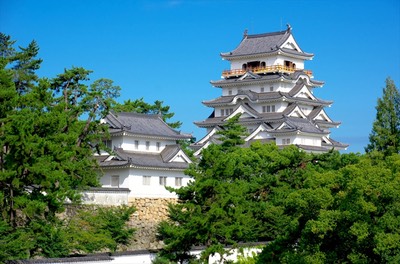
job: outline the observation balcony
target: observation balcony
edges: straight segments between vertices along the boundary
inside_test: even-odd
[[[291,67],[280,65],[271,65],[273,66],[260,67],[256,67],[252,68],[242,69],[224,70],[222,73],[222,77],[227,78],[233,77],[237,77],[243,75],[248,71],[258,74],[274,73],[278,72],[283,73],[293,73],[297,70],[301,70],[301,69],[298,69]],[[302,70],[303,71],[312,78],[312,71],[310,70]]]

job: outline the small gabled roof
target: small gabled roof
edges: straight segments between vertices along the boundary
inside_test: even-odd
[[[228,59],[245,56],[252,55],[273,53],[279,51],[279,50],[296,55],[300,55],[312,58],[314,54],[304,53],[300,48],[296,49],[289,49],[284,47],[285,42],[291,37],[293,38],[289,24],[287,30],[269,33],[248,35],[246,31],[242,40],[236,49],[230,52],[222,53],[220,54],[222,58]]]
[[[327,134],[325,131],[318,128],[307,119],[303,118],[295,117],[287,117],[286,121],[285,122],[287,125],[297,130],[305,133],[320,134]]]
[[[106,116],[104,120],[110,127],[110,133],[127,132],[131,134],[138,135],[158,137],[178,140],[181,139],[190,139],[191,135],[187,134],[183,134],[173,129],[165,123],[162,119],[160,115],[154,114],[143,114],[130,112],[126,112],[116,113],[112,112]]]
[[[322,106],[321,106],[313,109],[308,116],[308,117],[311,121],[312,119],[314,123],[325,126],[326,127],[331,127],[338,126],[342,123],[341,122],[333,121],[327,114]],[[323,119],[317,119],[318,116],[320,116],[320,115],[325,118]]]
[[[171,161],[176,154],[181,151],[179,145],[170,145],[165,148],[161,153],[149,153],[130,151],[126,151],[120,148],[114,149],[114,155],[110,156],[106,159],[98,159],[99,165],[102,167],[108,167],[131,166],[141,168],[153,168],[177,170],[183,170],[189,167],[190,160],[187,156],[185,159],[189,162],[177,162]]]

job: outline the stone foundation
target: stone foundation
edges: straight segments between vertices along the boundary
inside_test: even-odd
[[[157,241],[156,237],[157,227],[159,223],[167,218],[168,210],[168,203],[176,203],[177,199],[175,198],[129,198],[128,204],[133,206],[136,208],[136,212],[132,214],[130,222],[130,226],[135,228],[136,230],[133,240],[130,246],[129,245],[129,250],[144,249],[157,249],[162,248],[163,244],[162,242]]]

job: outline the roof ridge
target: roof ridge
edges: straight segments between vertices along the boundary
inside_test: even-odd
[[[248,38],[253,38],[262,37],[278,35],[284,34],[288,31],[286,30],[282,30],[284,31],[280,31],[265,33],[253,34],[249,34],[245,36]]]

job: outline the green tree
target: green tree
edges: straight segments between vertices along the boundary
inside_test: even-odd
[[[288,188],[287,181],[282,181],[273,191],[270,195],[274,197],[274,204],[279,205],[283,208],[284,214],[289,220],[287,225],[280,232],[275,240],[267,244],[259,258],[257,263],[398,263],[400,258],[400,213],[399,209],[400,179],[400,155],[384,156],[380,153],[375,152],[361,157],[353,154],[338,155],[333,152],[318,156],[314,156],[302,170],[301,175],[297,175],[298,180],[298,188]],[[332,163],[336,164],[334,169]]]
[[[377,112],[375,122],[374,120],[372,131],[369,137],[370,144],[365,148],[366,152],[370,152],[374,150],[381,151],[389,155],[392,153],[400,153],[400,92],[396,87],[394,81],[390,78],[386,78],[386,86],[383,90],[383,95],[381,99],[379,97],[376,108]]]
[[[279,232],[287,223],[288,217],[283,216],[283,210],[268,201],[268,193],[279,178],[287,175],[292,176],[305,157],[304,153],[292,146],[280,151],[277,146],[271,144],[263,145],[256,141],[250,148],[238,147],[242,140],[245,130],[236,123],[240,116],[236,116],[226,126],[221,138],[222,142],[220,145],[212,145],[203,151],[201,160],[190,167],[186,172],[194,180],[186,186],[179,189],[168,188],[177,194],[179,199],[177,204],[171,204],[169,208],[169,219],[161,223],[158,228],[159,238],[166,244],[160,256],[176,262],[190,259],[189,252],[193,246],[203,245],[207,248],[202,252],[201,261],[207,262],[209,256],[216,253],[229,253],[223,248],[227,245],[235,245],[239,242],[262,241],[274,239]],[[284,171],[283,175],[277,175],[280,170]]]
[[[66,247],[69,251],[88,252],[90,253],[106,249],[116,251],[119,246],[128,245],[135,230],[136,229],[127,227],[126,224],[130,219],[131,214],[135,212],[135,208],[126,206],[114,207],[88,206],[84,206],[72,217],[68,221],[65,229],[66,235],[65,235],[67,243]]]
[[[89,88],[86,84],[91,71],[80,68],[68,69],[54,79],[38,78],[34,73],[41,61],[35,58],[38,50],[36,43],[32,42],[28,47],[15,54],[11,46],[14,42],[7,36],[1,34],[0,81],[0,210],[2,217],[0,224],[0,260],[26,258],[41,255],[50,257],[63,256],[69,253],[71,248],[66,247],[66,227],[58,214],[64,211],[66,201],[79,204],[81,191],[91,186],[98,186],[97,164],[92,157],[94,145],[99,142],[107,131],[105,126],[100,123],[100,118],[105,116],[114,102],[114,98],[120,89],[107,79],[96,80]],[[122,214],[114,212],[115,217]]]
[[[221,145],[224,149],[228,150],[233,147],[239,146],[245,143],[244,138],[247,134],[246,128],[238,123],[241,114],[238,114],[228,120],[223,126],[223,130],[222,130],[216,133],[221,136],[219,139],[221,141]]]
[[[127,99],[123,104],[116,104],[113,108],[114,111],[119,112],[132,112],[150,114],[160,114],[166,123],[173,128],[180,128],[182,124],[180,121],[172,122],[166,122],[170,119],[175,115],[173,112],[169,112],[171,107],[163,105],[163,101],[156,100],[153,104],[148,104],[150,103],[145,102],[143,98],[132,101]]]

